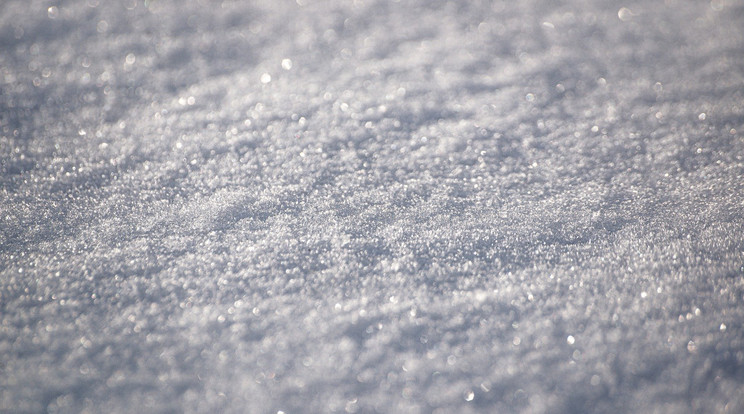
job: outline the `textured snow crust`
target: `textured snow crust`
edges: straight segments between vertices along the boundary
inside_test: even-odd
[[[0,412],[225,412],[229,413],[380,412],[679,413],[744,412],[744,4],[736,1],[373,1],[2,1],[0,7]]]

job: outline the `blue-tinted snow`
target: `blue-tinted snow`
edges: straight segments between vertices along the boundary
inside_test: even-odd
[[[517,412],[546,413],[605,412],[743,412],[744,401],[744,6],[738,1],[399,1],[40,1],[5,0],[0,13],[0,412]]]

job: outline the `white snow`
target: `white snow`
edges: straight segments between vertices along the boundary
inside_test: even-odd
[[[440,0],[268,1],[3,1],[0,9],[0,412],[226,412],[230,413],[379,412],[681,413],[744,412],[744,7],[738,1],[448,1]]]

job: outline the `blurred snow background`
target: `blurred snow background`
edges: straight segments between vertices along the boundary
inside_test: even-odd
[[[744,412],[744,4],[737,1],[371,1],[5,1],[0,11],[0,412],[520,412],[543,413],[610,412]]]

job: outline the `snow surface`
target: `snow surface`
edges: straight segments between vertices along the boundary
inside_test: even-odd
[[[740,413],[744,411],[744,3],[732,0],[694,1],[407,1],[56,1],[3,0],[0,13],[0,412],[171,412],[286,413],[323,412]]]

